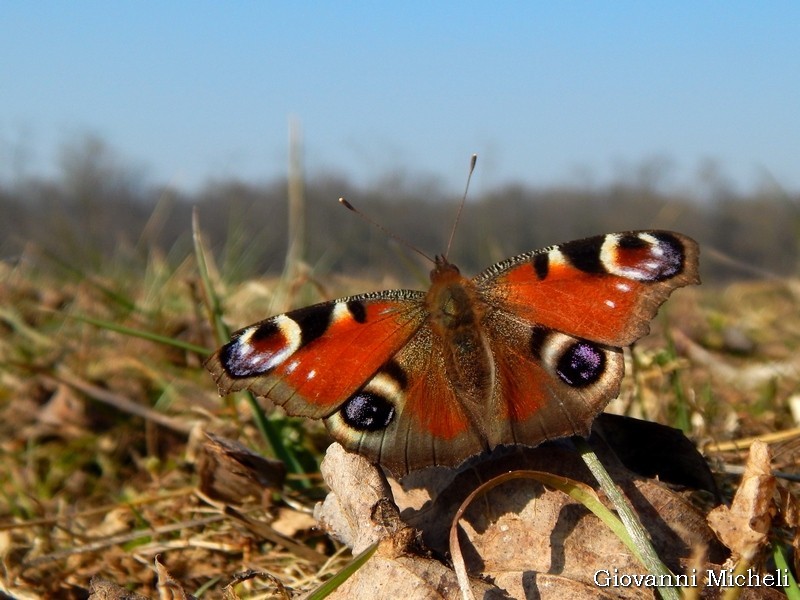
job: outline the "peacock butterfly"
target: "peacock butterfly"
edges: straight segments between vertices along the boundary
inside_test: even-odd
[[[397,475],[433,465],[455,466],[474,454],[505,444],[537,445],[552,438],[587,434],[595,417],[618,392],[624,368],[622,348],[649,332],[649,322],[674,288],[698,283],[698,244],[682,234],[664,231],[636,231],[595,236],[523,254],[501,261],[469,280],[443,256],[436,257],[429,291],[395,290],[370,293],[328,301],[275,316],[240,330],[205,363],[223,393],[246,389],[283,407],[289,415],[323,419],[332,437],[346,448],[388,468]]]

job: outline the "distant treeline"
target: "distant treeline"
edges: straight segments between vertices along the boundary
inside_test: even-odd
[[[214,182],[192,195],[142,184],[142,179],[116,164],[110,164],[101,153],[79,155],[57,180],[26,178],[0,186],[0,248],[3,260],[14,260],[30,245],[82,268],[102,268],[103,262],[123,252],[146,259],[154,249],[177,262],[191,252],[191,212],[196,206],[202,230],[224,273],[237,278],[281,271],[287,247],[287,185],[285,181],[258,184],[235,181]],[[796,275],[800,264],[800,197],[771,190],[745,197],[722,189],[705,199],[661,191],[644,183],[622,183],[598,189],[570,188],[540,189],[511,185],[480,194],[471,192],[449,257],[470,275],[504,257],[555,243],[604,232],[649,228],[675,229],[693,237],[701,243],[704,280]],[[336,200],[343,195],[376,220],[431,255],[444,251],[460,198],[446,196],[435,186],[388,180],[380,189],[355,188],[344,179],[330,177],[305,181],[305,262],[319,271],[373,275],[389,273],[401,280],[411,272],[406,263],[410,253],[340,206]]]

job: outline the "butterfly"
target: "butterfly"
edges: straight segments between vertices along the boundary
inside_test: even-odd
[[[288,414],[323,420],[332,437],[348,449],[388,468],[397,476],[432,465],[455,466],[477,453],[505,444],[536,445],[555,438],[588,434],[595,416],[618,394],[624,369],[622,349],[649,332],[649,323],[673,289],[698,282],[698,243],[679,233],[651,230],[599,235],[503,259],[470,280],[442,255],[436,257],[428,292],[408,290],[381,291],[336,299],[277,315],[238,331],[205,363],[223,393],[246,389],[283,407]]]

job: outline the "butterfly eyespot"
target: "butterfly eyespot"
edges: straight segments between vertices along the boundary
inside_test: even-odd
[[[568,347],[558,360],[556,367],[556,372],[561,379],[570,386],[578,388],[590,385],[598,380],[605,370],[606,357],[603,351],[595,345],[585,341],[578,341]]]
[[[340,410],[345,423],[356,430],[373,432],[385,429],[392,421],[395,415],[395,408],[387,399],[380,395],[362,390],[347,400]]]
[[[284,314],[257,325],[252,326],[237,333],[231,341],[220,349],[219,357],[221,365],[227,374],[233,378],[247,378],[265,374],[284,361],[297,351],[301,344],[301,330],[298,323]]]
[[[266,369],[254,368],[254,366],[243,359],[242,354],[241,347],[235,340],[222,347],[219,354],[221,363],[226,372],[230,377],[237,378],[243,378],[259,374]]]
[[[686,257],[684,246],[678,238],[667,232],[639,232],[624,234],[610,234],[606,236],[600,254],[603,264],[609,273],[639,281],[656,282],[667,280],[677,276],[683,271]]]

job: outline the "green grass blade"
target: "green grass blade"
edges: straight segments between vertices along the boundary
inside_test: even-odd
[[[585,439],[580,437],[572,437],[573,441],[580,453],[583,460],[611,502],[626,530],[625,538],[620,538],[630,547],[629,543],[625,541],[626,537],[637,549],[633,551],[652,575],[669,580],[674,576],[661,560],[651,543],[648,535],[632,508]],[[659,593],[667,600],[680,600],[680,589],[673,587],[664,586],[658,588]]]
[[[195,207],[192,214],[192,226],[194,250],[198,270],[209,312],[211,323],[214,328],[218,344],[224,344],[230,337],[230,331],[223,321],[221,303],[212,283],[208,269],[208,264],[206,258],[206,252],[203,245],[199,223],[199,216]]]
[[[197,266],[208,307],[209,316],[214,328],[219,345],[230,340],[230,332],[222,317],[221,303],[211,280],[206,259],[206,253],[202,240],[197,209],[193,213],[192,224],[194,247]],[[292,448],[283,441],[280,431],[269,419],[253,394],[249,392],[244,392],[247,401],[257,428],[262,437],[277,458],[285,463],[289,472],[299,475],[307,473],[302,463]],[[306,488],[311,487],[311,483],[306,477],[292,482]]]
[[[206,356],[212,353],[210,350],[204,347],[167,336],[162,335],[149,331],[128,327],[114,322],[78,314],[68,314],[64,316],[70,318],[125,335],[156,342],[165,345],[196,353],[202,356]]]
[[[783,587],[784,592],[789,600],[800,600],[800,589],[795,578],[792,573],[787,560],[783,547],[776,543],[773,546],[772,553],[776,566],[787,575],[788,582],[788,586]]]
[[[349,563],[334,575],[306,597],[306,600],[321,600],[325,598],[341,585],[369,560],[377,549],[379,542],[375,542],[357,556]]]

